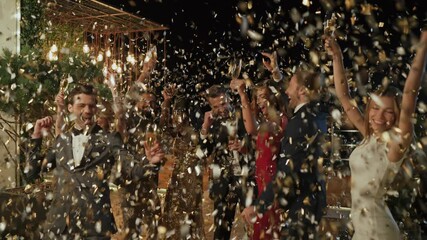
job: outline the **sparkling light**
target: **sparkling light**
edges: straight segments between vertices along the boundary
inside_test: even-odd
[[[111,65],[112,70],[116,70],[117,69],[117,65],[116,62],[112,62],[114,63]]]
[[[50,51],[54,53],[58,51],[58,48],[56,44],[53,44],[51,47]]]
[[[85,53],[89,53],[90,49],[88,45],[86,44],[84,44],[83,49],[84,54]]]
[[[103,56],[102,52],[100,52],[97,57],[97,61],[99,62],[103,61]]]

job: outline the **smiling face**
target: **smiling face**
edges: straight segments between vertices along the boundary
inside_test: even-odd
[[[299,83],[298,85],[297,75],[293,75],[285,92],[287,94],[289,101],[288,105],[290,109],[295,109],[299,104],[303,102],[303,85],[302,87]]]
[[[142,112],[153,112],[156,106],[156,98],[153,94],[149,93],[143,93],[141,96],[140,100],[136,105],[137,109]]]
[[[368,111],[369,127],[374,133],[379,134],[385,131],[389,130],[396,125],[397,118],[398,114],[398,110],[396,102],[394,98],[389,96],[382,96],[370,102]]]
[[[261,88],[257,89],[256,94],[256,102],[258,107],[261,111],[264,116],[267,117],[268,117],[268,108],[270,104],[269,103],[268,99],[269,93],[267,89],[263,87],[264,88]]]
[[[83,129],[87,126],[92,126],[95,122],[95,115],[97,110],[96,101],[95,95],[85,94],[86,93],[82,93],[74,95],[72,103],[68,104],[68,110],[75,118],[74,123],[75,121],[75,126],[80,127],[78,128]]]
[[[208,101],[210,106],[212,110],[212,114],[214,118],[223,119],[228,118],[231,112],[231,106],[228,99],[226,95],[222,94],[221,96],[208,98]]]

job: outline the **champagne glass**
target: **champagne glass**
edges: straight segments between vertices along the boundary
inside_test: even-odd
[[[233,121],[234,122],[228,122],[226,126],[228,131],[228,136],[229,144],[232,140],[233,142],[237,140],[237,122]],[[239,162],[239,153],[237,150],[233,150],[232,153],[233,153],[233,157],[235,161]]]
[[[336,13],[331,13],[329,18],[327,13],[326,20],[324,23],[324,34],[329,35],[329,36],[333,35],[335,30],[336,30],[336,22],[337,18],[335,14]]]
[[[242,60],[240,59],[234,59],[236,58],[232,59],[230,63],[229,64],[228,75],[233,79],[235,79],[239,77],[240,75],[242,64]]]
[[[231,60],[229,64],[228,75],[232,80],[234,79],[238,79],[238,78],[240,75],[242,65],[242,61],[243,60],[234,58],[234,59]],[[237,94],[237,91],[233,91],[234,94]]]
[[[65,78],[61,80],[60,85],[60,92],[64,92],[67,88],[68,84],[68,79],[65,79]]]
[[[145,135],[145,140],[147,144],[148,147],[151,148],[157,140],[157,130],[151,126],[149,125],[146,130]]]
[[[157,57],[157,48],[154,44],[147,52],[146,56],[144,60],[144,62],[149,62],[152,58],[156,59]]]
[[[327,13],[325,17],[326,21],[324,23],[324,34],[328,36],[333,36],[336,29],[336,21],[337,19],[335,13]],[[322,72],[330,72],[330,67],[332,66],[332,62],[330,61],[328,61],[325,65],[325,67],[322,67]],[[325,59],[326,57],[326,52],[323,52]]]

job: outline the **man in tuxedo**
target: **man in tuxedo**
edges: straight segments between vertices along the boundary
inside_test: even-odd
[[[111,209],[109,183],[112,177],[126,178],[136,181],[143,181],[149,164],[157,164],[165,155],[157,142],[151,147],[146,147],[143,159],[134,162],[133,156],[124,148],[119,134],[105,132],[95,122],[95,115],[97,111],[96,100],[96,93],[93,86],[78,84],[69,94],[67,106],[73,120],[72,127],[58,135],[45,157],[42,153],[42,137],[51,128],[53,121],[51,117],[46,117],[36,121],[32,138],[32,150],[28,160],[25,173],[29,180],[38,179],[42,170],[54,170],[54,180],[53,199],[48,211],[42,238],[47,239],[110,239],[112,234],[116,232],[116,226]]]
[[[231,232],[235,216],[236,206],[239,205],[241,211],[245,207],[246,199],[256,195],[256,190],[254,173],[255,161],[253,149],[249,138],[246,133],[240,110],[234,109],[230,102],[231,100],[225,87],[218,85],[214,85],[207,90],[206,98],[211,109],[205,113],[201,131],[201,147],[207,151],[207,155],[212,159],[210,179],[209,194],[214,203],[214,239],[230,239]]]
[[[315,97],[319,90],[319,83],[320,79],[318,74],[309,70],[301,68],[294,73],[286,90],[289,101],[289,108],[293,110],[293,114],[288,123],[282,143],[280,157],[277,163],[277,172],[275,178],[276,180],[271,182],[266,189],[255,202],[254,206],[248,207],[243,211],[242,215],[247,222],[252,222],[257,213],[262,213],[275,202],[278,203],[283,212],[281,220],[281,239],[315,239],[318,225],[324,209],[326,202],[325,182],[321,172],[321,159],[322,155],[321,146],[321,132],[317,126],[316,122],[319,119],[317,110],[312,108]]]

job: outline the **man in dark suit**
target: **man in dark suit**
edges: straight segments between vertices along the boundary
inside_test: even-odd
[[[241,115],[241,111],[233,108],[230,102],[230,98],[226,90],[223,86],[215,85],[208,89],[206,97],[212,110],[205,112],[203,125],[201,130],[202,148],[207,149],[207,154],[212,159],[210,180],[209,193],[210,198],[214,201],[214,239],[229,239],[231,232],[235,216],[236,206],[239,205],[242,211],[247,199],[257,195],[256,190],[254,174],[254,169],[255,165],[253,151],[250,140],[246,133]]]
[[[32,135],[32,151],[27,161],[26,174],[29,180],[36,180],[42,170],[54,170],[53,174],[55,179],[52,202],[48,211],[42,238],[47,239],[110,239],[112,234],[116,232],[115,222],[111,209],[109,183],[110,177],[125,177],[129,179],[141,181],[145,176],[148,165],[158,163],[164,156],[159,144],[155,143],[152,147],[146,149],[144,159],[132,165],[133,156],[124,148],[119,133],[105,133],[95,122],[95,115],[97,110],[96,101],[96,93],[92,85],[78,85],[70,92],[67,106],[73,120],[71,129],[62,133],[57,137],[45,156],[41,154],[43,134],[51,128],[53,121],[51,117],[47,117],[37,120]],[[117,172],[114,166],[119,166]]]
[[[318,128],[316,122],[319,119],[317,110],[313,109],[311,104],[319,88],[319,75],[309,70],[298,69],[292,77],[286,90],[289,100],[289,107],[294,113],[287,125],[282,143],[282,147],[277,166],[276,181],[272,181],[261,195],[255,202],[255,207],[248,207],[243,211],[242,215],[247,222],[251,222],[256,213],[262,213],[275,202],[278,203],[283,211],[281,222],[281,239],[316,239],[317,227],[326,205],[326,201],[325,182],[321,173],[321,159],[322,155],[321,146],[321,132]]]

